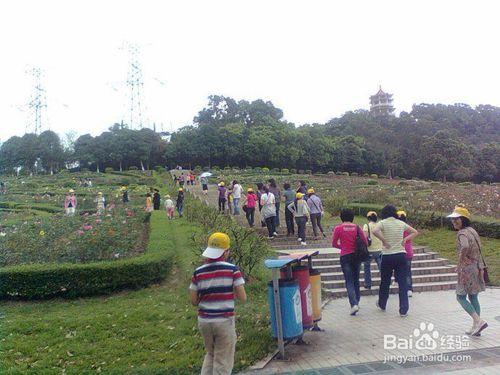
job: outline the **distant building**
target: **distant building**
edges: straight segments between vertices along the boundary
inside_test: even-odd
[[[379,91],[374,95],[370,97],[370,111],[377,115],[392,115],[394,111],[394,108],[392,104],[393,99],[392,98],[392,94],[385,93],[379,86]]]

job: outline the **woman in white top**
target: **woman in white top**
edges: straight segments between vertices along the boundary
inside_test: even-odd
[[[367,214],[368,223],[363,226],[363,230],[365,235],[369,242],[369,247],[368,247],[370,258],[365,262],[363,262],[364,270],[364,285],[365,289],[371,289],[372,284],[371,273],[371,261],[374,260],[377,265],[379,271],[380,271],[381,261],[382,247],[382,243],[377,237],[373,236],[373,232],[377,224],[378,217],[377,213],[373,211],[369,211]]]
[[[386,205],[381,212],[382,221],[378,223],[372,234],[379,239],[382,243],[381,279],[381,283],[379,291],[379,297],[376,303],[377,307],[385,311],[389,293],[391,278],[394,271],[396,280],[399,285],[399,312],[401,317],[406,317],[409,308],[409,304],[407,290],[407,268],[406,253],[404,244],[415,237],[419,233],[406,223],[398,219],[396,206],[390,205]],[[405,238],[404,234],[405,230],[409,233]]]
[[[277,235],[275,225],[276,208],[275,203],[276,203],[274,194],[270,192],[268,186],[264,187],[264,192],[261,196],[260,203],[262,207],[261,214],[265,221],[268,231],[269,239],[273,239]]]

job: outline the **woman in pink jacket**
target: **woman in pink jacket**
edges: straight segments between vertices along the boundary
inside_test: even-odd
[[[77,200],[73,189],[70,189],[67,195],[66,196],[64,203],[65,213],[67,216],[73,216],[75,213],[76,208],[77,204]]]

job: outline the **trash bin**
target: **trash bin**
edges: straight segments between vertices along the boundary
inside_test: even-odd
[[[311,287],[312,289],[312,302],[313,318],[314,324],[321,320],[322,316],[322,312],[321,307],[322,303],[321,290],[321,274],[319,270],[313,269],[309,269]]]
[[[292,266],[292,278],[298,281],[301,299],[302,313],[302,321],[303,329],[308,329],[313,327],[313,317],[312,298],[311,281],[310,283],[309,266]],[[285,271],[282,270],[282,277],[284,277]]]
[[[283,338],[287,340],[293,339],[299,337],[303,334],[302,320],[301,299],[298,280],[291,280],[279,279],[279,290],[280,304],[282,319]],[[268,300],[270,309],[272,333],[274,338],[278,337],[275,312],[274,299],[273,283],[272,281],[268,283]]]

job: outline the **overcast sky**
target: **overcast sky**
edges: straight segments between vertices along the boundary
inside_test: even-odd
[[[208,94],[220,94],[246,100],[265,99],[282,109],[286,119],[296,124],[324,122],[349,110],[369,108],[369,96],[377,91],[380,83],[384,90],[393,94],[397,112],[410,110],[413,103],[457,103],[500,105],[500,1],[419,0],[317,1],[216,1],[109,1],[19,1],[2,2],[0,9],[0,141],[14,135],[23,135],[29,119],[27,105],[32,91],[32,82],[26,70],[34,66],[43,69],[48,108],[43,117],[44,126],[62,134],[70,130],[83,134],[98,134],[114,123],[129,118],[127,85],[128,55],[121,47],[126,40],[142,46],[141,61],[145,84],[143,92],[144,117],[168,130],[190,124],[193,118],[206,104]]]

